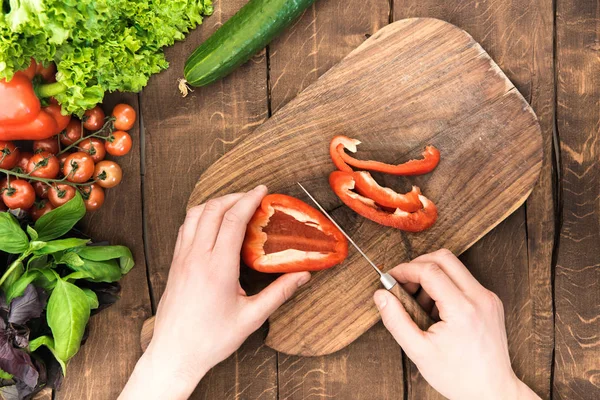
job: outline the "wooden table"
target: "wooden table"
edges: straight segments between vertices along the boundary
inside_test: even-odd
[[[395,20],[417,16],[442,18],[468,31],[486,49],[535,109],[543,129],[545,158],[540,181],[526,204],[461,257],[482,284],[496,292],[504,302],[510,352],[516,374],[544,398],[569,399],[600,399],[600,0],[521,0],[517,1],[469,0],[319,0],[286,33],[228,78],[181,99],[176,87],[186,57],[203,40],[241,7],[245,0],[216,1],[214,15],[184,41],[166,51],[172,67],[152,79],[142,94],[111,95],[107,103],[124,100],[138,107],[142,126],[134,131],[137,146],[123,164],[126,175],[123,185],[109,193],[104,210],[87,217],[87,229],[94,237],[128,245],[133,249],[138,264],[124,280],[122,298],[116,305],[92,319],[89,340],[69,366],[69,374],[56,399],[114,399],[121,390],[140,355],[138,334],[143,320],[152,314],[164,289],[178,229],[184,217],[186,200],[201,172],[378,29]],[[276,353],[262,344],[267,327],[254,334],[236,354],[210,372],[196,389],[193,399],[426,399],[438,397],[414,371],[384,327],[380,323],[354,343],[338,353],[326,357],[303,358]],[[495,274],[484,276],[477,272],[490,263]],[[532,292],[531,301],[524,301],[526,292]]]

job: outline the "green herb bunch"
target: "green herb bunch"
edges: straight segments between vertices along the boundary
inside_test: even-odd
[[[0,278],[0,393],[6,398],[25,399],[46,386],[58,388],[66,371],[66,364],[79,350],[91,314],[115,302],[120,288],[117,281],[134,266],[132,254],[126,246],[103,246],[91,244],[89,239],[74,237],[65,237],[85,214],[85,207],[81,195],[77,194],[72,200],[41,217],[33,226],[27,225],[23,228],[15,216],[9,212],[0,212],[0,258],[6,266]]]

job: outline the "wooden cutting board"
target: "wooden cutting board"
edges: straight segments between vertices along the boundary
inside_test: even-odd
[[[416,18],[398,21],[381,29],[209,168],[201,177],[190,198],[188,208],[210,198],[237,191],[244,191],[265,183],[273,193],[285,193],[310,202],[295,183],[300,181],[314,195],[373,260],[387,270],[418,255],[445,247],[457,254],[462,253],[523,203],[535,184],[542,162],[542,139],[537,119],[527,102],[479,44],[466,32],[448,23],[434,19]],[[351,343],[380,319],[371,296],[380,287],[377,275],[353,248],[342,265],[313,274],[313,279],[271,317],[267,345],[283,353],[310,356],[332,353]],[[402,192],[415,183],[439,207],[439,218],[434,228],[414,235],[378,225],[357,215],[339,201],[328,185],[328,176],[334,169],[327,150],[331,138],[339,134],[362,140],[356,157],[398,163],[419,156],[426,144],[434,144],[441,151],[441,162],[434,172],[425,176],[406,178],[374,175],[380,183]]]

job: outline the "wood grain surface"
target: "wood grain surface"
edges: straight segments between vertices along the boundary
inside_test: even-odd
[[[535,390],[543,398],[549,398],[554,331],[552,302],[551,267],[554,248],[555,217],[553,181],[555,174],[553,167],[553,127],[554,107],[553,50],[553,3],[541,0],[525,0],[517,2],[500,2],[492,0],[462,2],[430,0],[395,0],[393,4],[394,19],[416,16],[440,18],[458,26],[471,34],[491,56],[536,112],[542,129],[544,154],[541,173],[537,183],[525,206],[491,232],[481,241],[466,252],[461,258],[474,275],[483,281],[486,287],[498,294],[504,303],[512,364],[516,374]],[[407,361],[409,394],[413,398],[434,398],[435,394],[419,375],[413,364]],[[507,279],[502,278],[505,270]]]
[[[535,116],[523,98],[480,46],[465,32],[447,23],[432,19],[409,19],[384,27],[209,168],[202,176],[190,198],[188,206],[199,204],[208,198],[234,191],[247,190],[260,183],[268,184],[272,192],[289,194],[301,198],[295,183],[301,180],[328,209],[335,209],[334,215],[373,258],[375,262],[388,268],[401,261],[440,247],[447,247],[460,254],[523,203],[533,187],[540,170],[542,158],[540,129]],[[362,157],[394,162],[417,156],[426,144],[434,144],[442,152],[442,161],[434,173],[413,179],[438,206],[441,216],[435,226],[424,234],[412,235],[370,223],[341,207],[327,184],[327,177],[332,168],[328,153],[328,144],[332,136],[342,133],[364,141]],[[351,253],[345,263],[335,268],[315,274],[310,283],[271,317],[267,345],[287,354],[318,355],[331,353],[349,344],[380,319],[371,297],[379,282],[357,253]]]
[[[554,362],[554,399],[600,399],[600,161],[600,2],[581,2],[569,0],[559,2],[557,12],[557,123],[560,140],[562,161],[563,209],[563,224],[560,237],[560,250],[556,267],[555,283],[556,325],[556,350]]]

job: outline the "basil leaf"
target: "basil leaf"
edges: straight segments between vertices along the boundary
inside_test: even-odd
[[[27,263],[27,269],[39,269],[48,266],[48,256],[46,255],[35,255],[30,258],[29,259]]]
[[[0,212],[0,251],[12,254],[18,254],[26,252],[29,247],[29,241],[27,236],[20,226],[15,217],[8,212]]]
[[[46,246],[46,242],[42,241],[31,241],[29,244],[29,250],[30,252],[34,252],[39,250]]]
[[[29,225],[27,225],[26,230],[27,228],[27,232],[31,239],[32,240],[34,241],[38,239],[38,234],[35,230],[34,228],[33,228]]]
[[[49,268],[42,269],[38,269],[40,275],[36,277],[33,282],[35,286],[40,287],[47,291],[49,294],[53,290],[56,284],[57,278],[55,273]]]
[[[64,376],[66,376],[66,366],[65,362],[58,357],[55,350],[55,344],[53,338],[49,336],[45,335],[34,339],[29,342],[29,348],[30,352],[36,351],[39,347],[43,345],[47,347],[54,356],[57,361],[60,365]]]
[[[9,274],[3,283],[2,282],[1,289],[6,295],[10,290],[21,277],[23,274],[24,270],[22,262],[18,260],[16,260],[17,265],[10,275]],[[7,296],[7,300],[6,301],[8,305],[12,299]]]
[[[84,288],[82,289],[88,298],[90,309],[95,309],[99,307],[99,303],[98,298],[95,292],[88,288]]]
[[[37,255],[56,253],[56,252],[83,246],[84,246],[90,241],[87,239],[69,238],[67,239],[62,239],[46,242],[46,245],[42,248],[33,252]]]
[[[11,380],[13,377],[13,375],[1,369],[0,370],[0,379],[5,380]]]
[[[74,251],[82,257],[82,258],[94,261],[104,261],[119,258],[119,264],[122,275],[127,273],[134,267],[134,261],[130,249],[125,246],[87,246]]]
[[[26,272],[21,276],[11,285],[5,291],[7,304],[10,304],[13,299],[17,297],[22,296],[26,287],[34,281],[40,274],[40,270],[32,270]]]
[[[55,344],[55,353],[57,358],[66,362],[78,352],[85,329],[90,316],[90,309],[88,297],[80,288],[59,278],[48,302],[47,309],[47,321],[53,335]]]
[[[95,261],[79,258],[82,262],[82,266],[77,263],[67,263],[67,266],[72,270],[86,274],[85,279],[95,282],[111,282],[118,281],[122,275],[118,264],[115,260]],[[68,253],[63,256],[63,260],[67,255]]]
[[[87,279],[90,277],[88,272],[78,271],[77,272],[73,272],[63,277],[63,280],[71,282],[80,279]]]
[[[75,197],[63,205],[51,211],[44,215],[36,222],[34,227],[39,236],[39,240],[47,241],[50,240],[55,239],[69,232],[78,221],[85,215],[86,209],[82,198],[79,192],[76,192]]]
[[[84,266],[84,262],[76,253],[70,252],[66,252],[61,255],[56,261],[59,264],[64,264],[68,265],[71,269],[78,271],[80,267]]]

